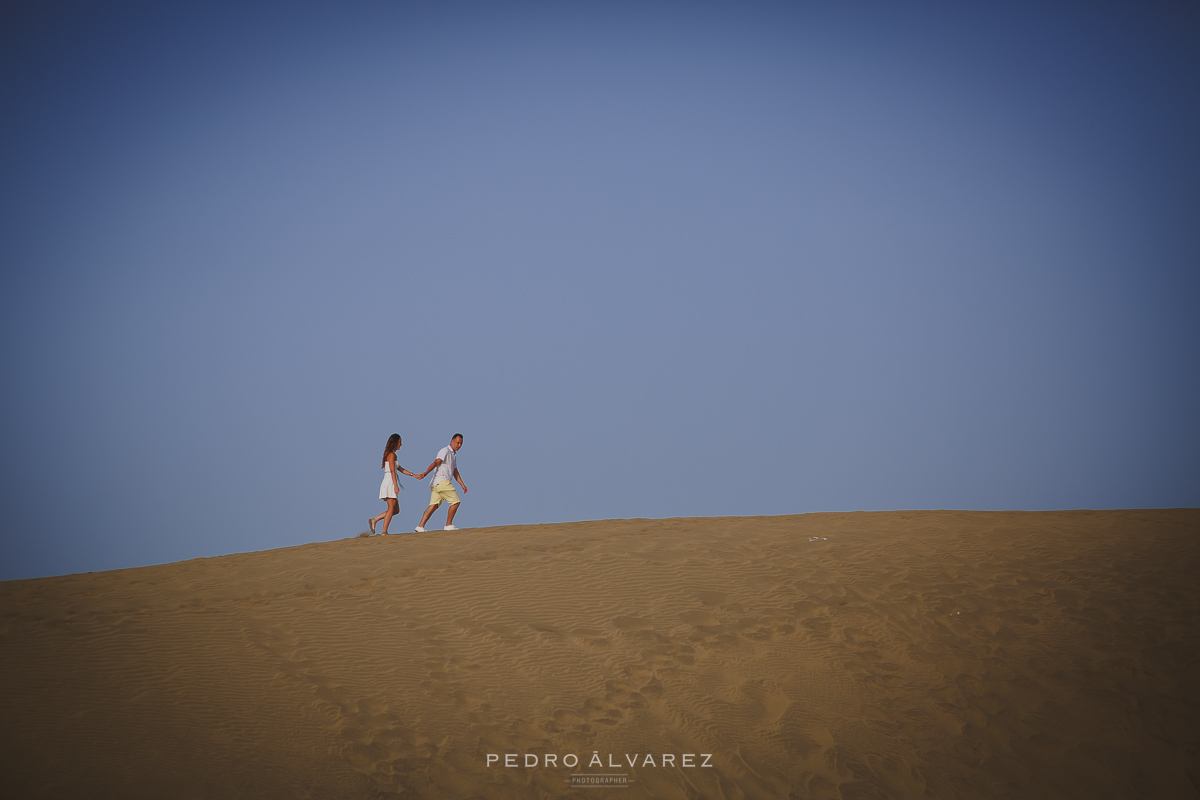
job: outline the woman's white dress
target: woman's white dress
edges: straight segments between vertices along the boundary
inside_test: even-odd
[[[397,498],[396,488],[394,484],[391,472],[385,463],[384,468],[384,477],[380,487],[379,495],[379,499]]]

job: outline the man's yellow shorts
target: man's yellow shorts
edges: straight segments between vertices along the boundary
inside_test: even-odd
[[[431,494],[430,505],[440,506],[442,502],[447,502],[452,505],[461,502],[457,494],[450,481],[442,481],[432,487]]]

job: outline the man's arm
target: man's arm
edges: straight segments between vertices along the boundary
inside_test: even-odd
[[[428,468],[424,472],[417,476],[415,476],[418,480],[422,480],[431,472],[435,469],[442,463],[442,459],[435,459]]]
[[[467,487],[463,481],[456,466],[454,472],[454,476],[458,481],[463,490],[464,494],[469,491]]]

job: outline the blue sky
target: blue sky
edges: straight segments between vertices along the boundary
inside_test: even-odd
[[[0,340],[4,364],[0,579],[117,568],[354,536],[381,507],[379,459],[388,433],[403,434],[402,465],[422,470],[456,430],[466,435],[459,466],[471,489],[456,521],[465,526],[637,517],[740,515],[913,508],[1033,509],[1200,506],[1200,147],[1200,13],[1185,4],[479,3],[45,3],[6,9],[0,25]],[[396,531],[415,526],[429,493],[409,479]]]

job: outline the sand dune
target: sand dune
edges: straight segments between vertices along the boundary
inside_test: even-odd
[[[7,797],[138,798],[594,797],[731,798],[965,798],[1194,797],[1200,794],[1200,510],[1085,512],[888,512],[760,518],[632,520],[496,528],[339,541],[153,567],[0,583],[1,792]],[[606,775],[625,784],[571,786],[572,775]]]

